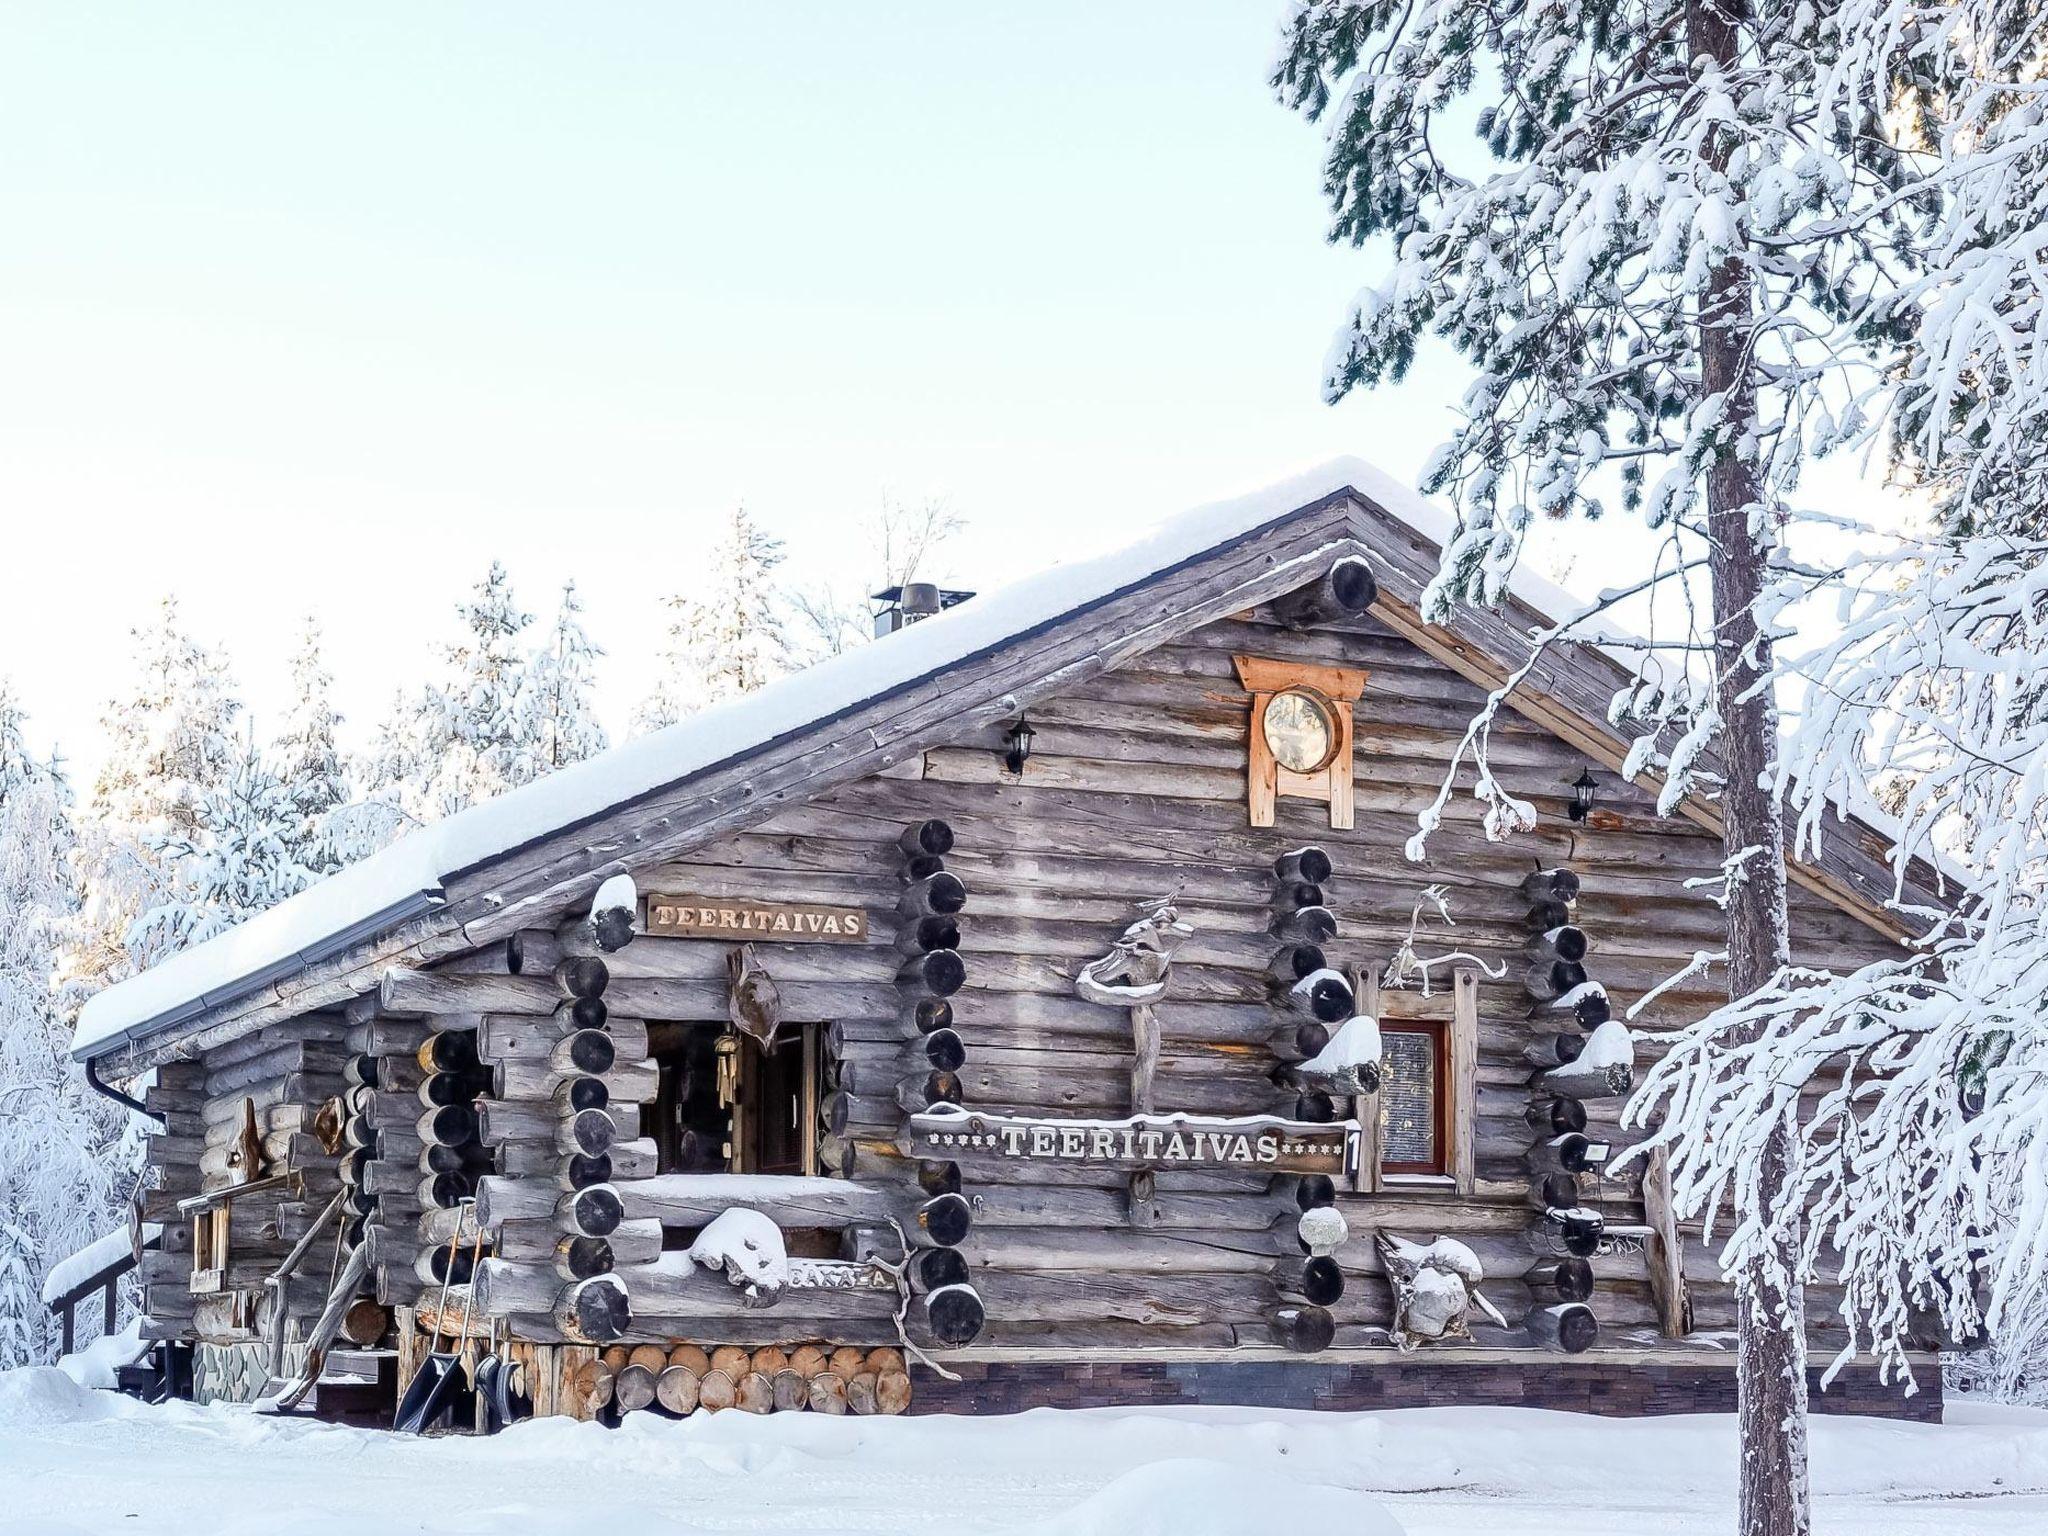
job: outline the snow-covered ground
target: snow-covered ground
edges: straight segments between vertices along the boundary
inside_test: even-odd
[[[55,1369],[0,1374],[0,1531],[265,1536],[365,1536],[392,1531],[498,1536],[685,1536],[699,1532],[1030,1534],[1042,1536],[1287,1536],[1300,1532],[1611,1536],[1733,1531],[1731,1419],[1608,1420],[1522,1410],[1450,1409],[1346,1415],[1240,1409],[1053,1411],[990,1419],[700,1415],[682,1424],[641,1414],[619,1431],[558,1421],[524,1425],[493,1439],[414,1440],[383,1433],[262,1420],[236,1408],[150,1407],[80,1387]],[[2048,1412],[1955,1405],[1944,1427],[1823,1418],[1814,1423],[1817,1530],[1824,1536],[2048,1531]]]

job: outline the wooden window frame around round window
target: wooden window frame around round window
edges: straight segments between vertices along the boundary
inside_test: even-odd
[[[1247,804],[1251,826],[1274,826],[1277,800],[1283,796],[1326,802],[1332,829],[1353,828],[1353,703],[1361,696],[1370,675],[1364,670],[1234,654],[1233,661],[1240,683],[1252,697],[1247,726]],[[1334,742],[1329,758],[1321,768],[1305,774],[1287,769],[1275,759],[1264,733],[1264,713],[1276,694],[1301,691],[1319,699],[1331,711]]]

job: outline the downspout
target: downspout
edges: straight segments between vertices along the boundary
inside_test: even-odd
[[[168,1120],[163,1114],[149,1109],[143,1102],[118,1090],[101,1080],[98,1074],[98,1058],[88,1058],[84,1063],[84,1075],[88,1084],[96,1093],[154,1121],[162,1128],[168,1129]]]

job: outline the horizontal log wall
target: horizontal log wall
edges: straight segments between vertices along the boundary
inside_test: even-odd
[[[1269,998],[1271,862],[1278,853],[1314,841],[1333,856],[1328,896],[1342,926],[1330,963],[1378,970],[1407,933],[1411,908],[1425,883],[1449,887],[1455,931],[1425,919],[1422,954],[1463,948],[1509,969],[1481,986],[1474,1138],[1478,1187],[1470,1199],[1421,1190],[1341,1199],[1352,1237],[1337,1257],[1349,1281],[1335,1312],[1338,1347],[1375,1342],[1393,1307],[1370,1237],[1376,1228],[1421,1240],[1456,1234],[1480,1251],[1495,1305],[1515,1320],[1535,1301],[1521,1278],[1541,1257],[1529,1243],[1529,1042],[1557,1025],[1536,1016],[1521,983],[1528,906],[1520,881],[1536,865],[1568,865],[1584,879],[1576,921],[1593,939],[1587,966],[1622,1010],[1701,951],[1721,948],[1720,912],[1684,883],[1719,870],[1719,843],[1688,823],[1656,817],[1650,796],[1597,772],[1597,828],[1566,819],[1581,754],[1511,711],[1493,729],[1494,774],[1539,810],[1540,828],[1505,845],[1486,840],[1470,799],[1453,802],[1421,865],[1402,855],[1482,694],[1371,620],[1296,635],[1257,615],[1225,620],[1030,711],[1037,739],[1021,782],[1002,767],[1000,727],[925,753],[921,773],[866,780],[638,877],[643,892],[857,904],[874,915],[867,947],[756,943],[791,1019],[831,1021],[840,1061],[837,1103],[851,1170],[912,1206],[920,1198],[893,1091],[918,1055],[895,985],[896,837],[908,821],[943,818],[957,838],[946,862],[970,890],[961,946],[969,979],[954,1003],[968,1058],[959,1075],[967,1105],[997,1112],[1116,1115],[1128,1109],[1130,1019],[1073,995],[1074,972],[1104,951],[1143,900],[1172,892],[1194,934],[1178,952],[1164,1002],[1156,1100],[1160,1108],[1231,1114],[1285,1109],[1293,1093],[1273,1085],[1291,1030]],[[963,1250],[989,1311],[983,1345],[1269,1345],[1276,1268],[1299,1256],[1291,1181],[1227,1174],[1161,1172],[1141,1231],[1133,1231],[1122,1172],[978,1163],[965,1176],[981,1205]],[[1371,676],[1356,711],[1356,827],[1334,832],[1320,803],[1283,797],[1272,829],[1249,827],[1245,805],[1247,699],[1233,673],[1232,652],[1365,668]],[[647,936],[611,960],[615,1001],[650,1018],[723,1020],[725,945]],[[1603,1348],[1656,1339],[1658,1318],[1642,1256],[1614,1254],[1593,1261]],[[1794,931],[1803,956],[1849,964],[1886,946],[1858,922],[1794,887]],[[1635,1024],[1654,1031],[1698,1017],[1722,998],[1712,974],[1666,991]],[[1617,1225],[1643,1222],[1639,1176],[1583,1179],[1584,1200]],[[1702,1328],[1720,1327],[1730,1299],[1694,1240],[1685,1256]],[[1612,1098],[1589,1103],[1589,1133],[1625,1145]],[[1383,1001],[1388,1014],[1438,1007],[1395,991]]]
[[[970,892],[961,927],[967,984],[952,1000],[967,1059],[957,1075],[963,1101],[981,1111],[1119,1116],[1128,1109],[1132,1040],[1129,1013],[1076,997],[1073,975],[1107,948],[1145,900],[1172,894],[1194,934],[1175,955],[1153,1095],[1161,1111],[1287,1112],[1295,1094],[1274,1081],[1293,1050],[1294,1021],[1270,997],[1272,859],[1307,842],[1325,847],[1336,865],[1326,893],[1341,925],[1329,962],[1376,973],[1405,936],[1422,886],[1448,887],[1456,929],[1424,921],[1423,955],[1459,947],[1508,968],[1479,987],[1472,1195],[1416,1188],[1339,1196],[1351,1236],[1335,1256],[1347,1280],[1334,1312],[1337,1348],[1379,1345],[1394,1308],[1371,1234],[1460,1237],[1481,1256],[1489,1298],[1512,1320],[1542,1303],[1528,1170],[1529,1043],[1556,1026],[1533,1012],[1521,982],[1528,906],[1520,882],[1537,865],[1569,865],[1584,881],[1575,921],[1592,938],[1587,967],[1623,1008],[1721,938],[1719,912],[1684,882],[1718,872],[1719,844],[1686,822],[1656,818],[1650,798],[1599,771],[1595,826],[1565,819],[1581,755],[1511,711],[1494,727],[1495,777],[1536,806],[1542,825],[1507,845],[1486,840],[1471,800],[1454,800],[1421,865],[1402,852],[1482,694],[1370,619],[1296,635],[1259,613],[1218,622],[1029,710],[1037,740],[1021,780],[1003,769],[1000,725],[929,749],[902,771],[856,783],[697,849],[687,860],[634,872],[642,893],[860,905],[873,919],[865,945],[754,943],[790,1021],[828,1023],[836,1069],[827,1160],[852,1179],[845,1209],[812,1213],[851,1232],[851,1251],[895,1257],[892,1218],[914,1236],[923,1190],[898,1094],[925,1066],[897,979],[903,827],[928,816],[949,822],[957,839],[945,862]],[[236,1042],[287,1146],[304,1132],[290,1112],[353,1050],[390,1064],[394,1102],[366,1101],[367,1119],[395,1126],[362,1179],[374,1193],[378,1299],[401,1306],[420,1299],[427,1248],[456,1229],[420,1207],[417,1136],[402,1123],[414,1051],[430,1030],[472,1029],[496,1084],[484,1131],[497,1167],[480,1192],[495,1244],[479,1299],[534,1343],[570,1339],[560,1307],[578,1219],[557,1208],[567,1185],[560,1130],[566,962],[601,957],[616,1061],[604,1076],[615,1107],[612,1186],[624,1207],[609,1258],[633,1305],[628,1337],[743,1344],[892,1341],[893,1325],[875,1294],[786,1295],[774,1309],[743,1310],[719,1277],[679,1275],[673,1247],[708,1216],[708,1195],[658,1178],[636,1105],[653,1099],[647,1024],[727,1020],[727,944],[645,935],[602,957],[556,912],[522,935],[522,955],[496,944],[422,972],[394,972],[341,1038],[298,1042],[296,1065]],[[1273,1348],[1275,1311],[1299,1272],[1297,1180],[1237,1172],[1162,1171],[1144,1188],[1120,1170],[981,1162],[962,1169],[976,1211],[960,1250],[989,1317],[976,1348]],[[1355,827],[1334,832],[1320,803],[1283,797],[1273,828],[1252,829],[1245,806],[1247,700],[1231,665],[1234,652],[1366,669],[1371,677],[1356,710]],[[1602,1350],[1657,1343],[1658,1311],[1642,1256],[1612,1254],[1591,1263]],[[1860,924],[1795,887],[1794,932],[1803,957],[1850,964],[1885,947]],[[1697,1017],[1721,999],[1711,975],[1665,992],[1636,1025],[1655,1030]],[[1583,1177],[1583,1199],[1617,1225],[1643,1222],[1639,1178]],[[1730,1301],[1696,1240],[1683,1255],[1701,1329],[1721,1327]],[[162,1161],[197,1172],[207,1144],[180,1124]],[[1438,1000],[1387,992],[1384,1013],[1448,1011],[1449,971]],[[1589,1133],[1622,1143],[1613,1099],[1589,1102]],[[1487,1347],[1529,1345],[1520,1330],[1491,1331]]]
[[[243,1128],[244,1100],[253,1107],[266,1176],[289,1171],[297,1176],[293,1188],[261,1191],[232,1203],[227,1290],[263,1295],[263,1284],[339,1188],[338,1158],[324,1150],[312,1127],[320,1105],[343,1092],[348,1026],[338,1012],[296,1018],[206,1052],[196,1060],[162,1065],[143,1097],[151,1110],[164,1114],[168,1124],[150,1129],[148,1186],[142,1198],[142,1218],[164,1224],[160,1249],[143,1257],[144,1310],[152,1330],[165,1337],[224,1342],[251,1339],[268,1313],[245,1305],[239,1324],[229,1295],[192,1295],[191,1218],[178,1212],[178,1202],[245,1181],[231,1162]],[[288,1337],[295,1336],[322,1309],[328,1267],[309,1261],[286,1291]]]

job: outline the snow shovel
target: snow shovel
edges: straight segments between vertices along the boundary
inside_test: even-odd
[[[524,1390],[520,1365],[502,1353],[494,1322],[492,1351],[476,1364],[474,1382],[479,1408],[479,1424],[485,1434],[493,1434],[528,1415],[531,1410],[531,1402]]]
[[[447,1412],[462,1389],[464,1374],[460,1356],[467,1329],[467,1301],[461,1334],[454,1339],[455,1348],[446,1354],[440,1351],[441,1328],[461,1234],[459,1219],[450,1241],[430,1353],[413,1378],[399,1404],[393,1428],[395,1432],[423,1434]]]

